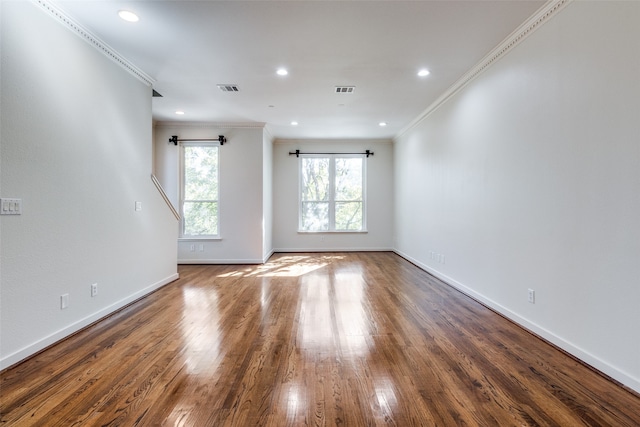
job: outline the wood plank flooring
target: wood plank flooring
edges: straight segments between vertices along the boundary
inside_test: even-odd
[[[335,253],[327,254],[275,254],[265,266],[179,266],[179,280],[12,369],[0,373],[0,424],[16,426],[491,426],[640,426],[640,397],[620,387],[392,253]]]

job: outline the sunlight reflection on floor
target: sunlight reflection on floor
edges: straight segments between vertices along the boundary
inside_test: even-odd
[[[367,342],[366,337],[371,334],[370,325],[366,315],[366,308],[364,296],[364,290],[365,284],[362,278],[362,272],[359,270],[353,271],[336,272],[335,276],[334,286],[335,298],[335,313],[339,328],[342,331],[340,343],[343,351],[355,356],[363,356],[369,353],[369,346]]]
[[[225,278],[229,277],[298,277],[312,272],[328,265],[330,261],[344,258],[344,256],[338,255],[325,255],[321,256],[313,255],[288,255],[280,257],[276,257],[265,264],[248,267],[239,265],[237,270],[218,275],[217,277]]]
[[[367,339],[371,333],[366,315],[367,313],[366,300],[364,296],[366,285],[362,278],[362,270],[352,266],[349,270],[337,270],[334,275],[310,276],[305,276],[300,279],[301,289],[301,302],[299,314],[300,327],[299,334],[302,349],[306,351],[323,351],[333,348],[339,348],[343,354],[356,357],[365,356],[370,352],[370,343]]]
[[[373,409],[389,415],[393,414],[397,404],[397,400],[394,389],[395,389],[394,382],[391,378],[385,377],[375,379],[374,384],[378,407]]]
[[[185,363],[190,373],[197,373],[202,367],[202,358],[206,359],[204,365],[207,369],[211,369],[211,362],[216,360],[219,354],[221,337],[219,322],[220,318],[217,294],[210,289],[206,290],[186,287],[183,291],[184,307],[181,325],[183,334],[186,359]]]

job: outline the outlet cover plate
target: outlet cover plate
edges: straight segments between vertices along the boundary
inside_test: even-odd
[[[528,302],[532,304],[535,304],[535,290],[531,289],[528,289]]]

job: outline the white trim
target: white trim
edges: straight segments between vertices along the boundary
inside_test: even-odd
[[[275,248],[272,253],[312,253],[335,252],[394,252],[394,248],[382,247],[368,247],[342,248],[344,247],[332,248],[329,247],[325,248],[314,248]]]
[[[520,326],[546,340],[556,346],[569,353],[592,367],[617,381],[634,390],[640,393],[640,380],[621,370],[561,337],[494,301],[477,292],[452,278],[396,249],[393,252],[427,272],[438,278],[459,291],[506,317]]]
[[[262,260],[258,259],[178,259],[178,264],[181,265],[191,264],[214,265],[232,265],[255,264],[266,264],[271,257],[277,253],[313,253],[336,252],[393,252],[393,248],[310,248],[306,249],[302,248],[296,248],[292,249],[273,249],[264,256]]]
[[[263,259],[262,264],[266,264],[271,257],[275,252],[272,248],[264,257],[263,255]]]
[[[273,144],[275,140],[275,137],[274,137],[272,132],[268,126],[266,125],[268,124],[264,124],[263,128],[264,134],[263,132],[263,136],[266,136],[269,140],[271,144]]]
[[[181,128],[247,128],[264,129],[267,123],[259,122],[192,122],[170,121],[155,121],[153,126],[159,128],[174,128],[178,127]]]
[[[394,139],[398,138],[416,126],[462,89],[490,66],[510,51],[522,41],[574,0],[551,0],[543,6],[533,15],[513,32],[495,48],[459,79],[451,86],[426,109],[399,132]]]
[[[306,145],[318,142],[323,143],[332,142],[330,143],[341,142],[347,140],[351,143],[376,144],[380,143],[387,144],[393,144],[394,140],[391,138],[347,138],[341,139],[319,138],[297,138],[299,139],[291,138],[290,139],[284,138],[276,138],[273,143],[276,145],[281,145],[302,144]],[[340,151],[348,149],[344,149],[336,148],[337,155]]]
[[[264,264],[264,261],[261,259],[178,259],[178,265],[192,264],[213,265],[226,265],[249,264]]]
[[[53,4],[45,0],[30,0],[36,5],[50,16],[80,37],[96,49],[148,86],[153,86],[155,80],[123,57],[106,43],[90,32],[65,14]]]
[[[195,236],[191,236],[189,237],[180,237],[178,238],[178,242],[198,242],[202,243],[204,241],[208,241],[212,242],[223,241],[222,237],[213,237],[207,236],[199,237]]]
[[[88,326],[112,314],[118,310],[176,280],[179,278],[179,274],[175,273],[161,280],[92,314],[71,324],[66,327],[47,336],[19,350],[0,359],[0,370],[10,367],[39,352],[53,345]]]
[[[314,231],[298,230],[297,233],[300,234],[368,234],[368,230],[345,230],[323,231]]]

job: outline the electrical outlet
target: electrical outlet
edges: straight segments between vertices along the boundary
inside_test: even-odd
[[[535,304],[535,290],[531,289],[528,289],[528,302],[532,304]]]
[[[98,292],[98,285],[99,284],[95,283],[91,285],[91,297],[93,297],[97,296]]]
[[[435,251],[430,251],[429,254],[430,259],[432,259],[441,264],[445,264],[445,255],[439,253],[433,252]]]
[[[68,293],[60,296],[60,308],[62,309],[66,309],[69,305],[69,295]]]

